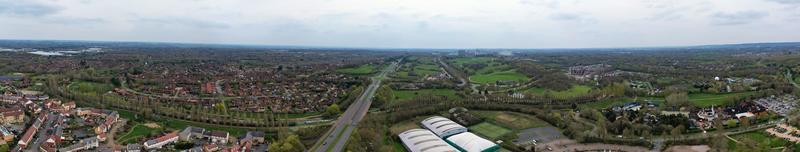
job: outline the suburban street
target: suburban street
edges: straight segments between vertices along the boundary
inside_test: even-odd
[[[316,152],[324,152],[329,151],[338,152],[343,150],[348,139],[355,128],[368,111],[376,91],[380,86],[382,79],[389,73],[395,70],[399,62],[393,62],[393,63],[376,76],[371,78],[372,82],[366,89],[360,97],[356,99],[356,101],[347,108],[345,112],[341,115],[332,127],[323,137],[323,139],[317,141],[315,149],[311,149]]]

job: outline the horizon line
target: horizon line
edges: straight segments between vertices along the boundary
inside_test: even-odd
[[[364,49],[368,50],[372,49],[377,50],[422,50],[426,49],[433,50],[498,50],[502,49],[511,50],[577,50],[600,49],[650,49],[673,48],[702,47],[733,45],[764,44],[766,44],[800,43],[800,41],[775,41],[753,42],[731,43],[718,43],[710,44],[688,45],[672,45],[650,46],[638,46],[616,47],[547,47],[535,48],[531,47],[527,48],[514,48],[492,47],[467,47],[463,48],[449,47],[436,48],[436,47],[427,48],[423,47],[377,47],[355,46],[334,46],[312,45],[287,45],[265,44],[232,43],[216,43],[194,42],[164,41],[146,41],[124,40],[87,40],[73,39],[69,40],[59,39],[0,39],[0,41],[42,41],[65,42],[80,42],[103,43],[137,43],[166,44],[189,45],[229,46],[250,47],[255,47],[270,48],[268,47],[278,48],[282,47],[287,48],[300,48],[323,49],[327,48],[332,49]]]

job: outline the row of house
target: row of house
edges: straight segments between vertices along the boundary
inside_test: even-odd
[[[41,113],[39,116],[32,125],[28,128],[20,139],[17,144],[19,148],[27,148],[27,147],[33,139],[35,135],[39,130],[42,125],[47,118],[47,116],[45,113]]]
[[[200,145],[187,150],[189,152],[217,151],[232,152],[241,152],[252,151],[254,144],[265,142],[265,133],[258,131],[248,131],[237,143],[233,143],[226,147],[221,146],[228,144],[230,138],[231,138],[229,133],[220,131],[212,131],[197,127],[189,126],[179,132],[175,131],[147,141],[143,145],[133,144],[127,146],[128,152],[144,149],[151,151],[156,151],[162,149],[166,145],[176,143],[179,141],[185,141],[195,143],[204,143]],[[197,142],[197,140],[205,140],[209,142]]]

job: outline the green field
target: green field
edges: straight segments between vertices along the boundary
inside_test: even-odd
[[[738,93],[734,93],[716,94],[701,93],[697,94],[689,94],[689,101],[699,107],[709,107],[713,105],[719,106],[724,105],[731,103],[734,99],[738,97],[751,95],[754,93],[752,92],[742,92]]]
[[[790,142],[786,140],[772,136],[764,132],[760,131],[756,131],[754,132],[750,132],[742,134],[730,136],[740,142],[744,142],[747,140],[751,140],[757,143],[758,147],[766,149],[770,149],[784,146],[790,144]],[[734,140],[728,140],[728,146],[729,150],[734,151],[740,148]]]
[[[145,138],[152,134],[157,134],[159,133],[163,130],[159,128],[151,128],[140,124],[136,124],[138,125],[133,126],[130,131],[123,135],[119,137],[117,141],[120,143],[136,143],[140,141],[135,140],[143,136]]]
[[[70,84],[68,89],[69,89],[73,91],[84,93],[96,93],[100,94],[105,93],[112,90],[114,88],[111,84],[107,84],[92,82],[80,81],[78,82],[74,82]]]
[[[370,74],[376,71],[376,66],[367,64],[364,65],[358,66],[359,67],[344,68],[336,70],[338,72],[347,74],[362,75]]]
[[[800,83],[800,76],[796,77],[792,80],[796,83]]]
[[[138,114],[129,111],[123,110],[117,110],[118,113],[121,118],[124,118],[130,120],[136,120],[137,117],[135,116]]]
[[[507,128],[515,130],[522,130],[530,128],[546,127],[551,125],[539,119],[534,116],[526,114],[514,112],[496,111],[472,111],[472,113],[476,115],[485,119],[485,120],[501,126]]]
[[[495,140],[504,135],[511,132],[511,130],[488,122],[483,122],[478,124],[468,127],[470,131],[471,131],[489,138],[493,140]]]
[[[446,96],[449,98],[458,98],[457,94],[456,96],[456,91],[451,89],[421,89],[419,90],[399,90],[394,91],[395,100],[400,101],[405,100],[412,99],[419,96],[429,95],[438,96]]]
[[[433,58],[415,58],[413,59],[409,59],[406,64],[401,65],[397,72],[394,73],[394,77],[399,78],[407,79],[408,78],[417,78],[421,79],[425,76],[430,75],[441,72],[440,68],[437,63],[433,62]],[[408,75],[413,72],[417,75]]]
[[[520,82],[529,80],[528,79],[525,75],[524,75],[513,70],[508,71],[498,72],[486,74],[479,74],[471,76],[470,75],[470,80],[473,82],[477,83],[484,84],[494,83],[501,80],[508,80]]]
[[[570,89],[562,91],[555,91],[543,88],[534,87],[526,89],[522,92],[544,95],[550,95],[556,98],[560,99],[564,99],[576,97],[581,96],[587,94],[591,91],[592,88],[588,86],[582,85],[575,85],[570,88]]]

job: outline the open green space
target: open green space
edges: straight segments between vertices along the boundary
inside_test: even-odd
[[[110,84],[83,81],[79,81],[77,82],[73,82],[73,83],[69,85],[69,90],[78,92],[83,93],[96,93],[100,94],[105,93],[112,90],[114,87]]]
[[[728,104],[732,102],[735,98],[751,95],[754,93],[752,92],[742,92],[738,93],[731,93],[717,94],[701,93],[693,94],[689,94],[689,101],[695,105],[699,107],[709,107],[714,105],[719,106]]]
[[[551,125],[539,119],[534,116],[526,114],[514,112],[496,111],[470,111],[474,114],[485,119],[487,121],[501,126],[507,128],[514,130],[522,130],[530,128],[546,127]]]
[[[483,122],[478,124],[468,127],[471,131],[487,137],[493,140],[495,140],[504,135],[511,132],[511,130],[488,122]]]
[[[116,110],[121,118],[123,118],[134,121],[135,120],[137,120],[137,114],[130,111],[124,110]]]
[[[458,98],[457,94],[456,96],[456,91],[451,89],[422,89],[418,90],[396,90],[393,92],[396,101],[400,101],[405,100],[412,99],[419,96],[424,96],[428,95],[437,96],[445,96],[449,98]]]
[[[523,90],[523,92],[528,93],[530,93],[542,95],[549,95],[555,98],[562,99],[571,98],[580,96],[588,94],[592,89],[591,87],[583,85],[575,85],[570,88],[570,89],[562,91],[555,91],[543,88],[536,87],[532,87],[525,90]]]
[[[426,76],[438,73],[443,71],[439,67],[438,63],[434,62],[434,59],[430,57],[409,57],[404,63],[400,65],[397,71],[393,73],[392,77],[396,78],[405,79],[414,79],[416,80],[424,78]]]
[[[361,75],[370,74],[376,71],[376,66],[374,65],[366,64],[356,67],[344,68],[336,70],[336,71],[341,73],[350,74]]]
[[[796,83],[800,83],[800,76],[796,76],[798,77],[794,77],[793,81]]]
[[[755,142],[758,147],[762,149],[771,149],[776,148],[783,147],[790,144],[790,142],[786,140],[772,136],[762,131],[756,131],[754,132],[750,132],[731,136],[731,138],[735,139],[740,142]],[[728,146],[729,150],[734,151],[743,147],[737,147],[742,145],[738,145],[735,141],[728,139]],[[779,151],[781,150],[776,150]]]
[[[130,129],[130,131],[123,135],[119,137],[117,141],[120,143],[138,143],[137,139],[141,138],[145,138],[151,135],[155,135],[160,133],[163,130],[159,128],[152,128],[139,124],[137,124]]]
[[[493,72],[495,73],[483,74],[479,74],[471,76],[470,75],[470,80],[473,82],[477,83],[484,84],[494,83],[498,81],[507,81],[507,80],[520,82],[523,81],[527,81],[528,77],[524,75],[513,70],[509,70],[511,71]]]

